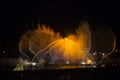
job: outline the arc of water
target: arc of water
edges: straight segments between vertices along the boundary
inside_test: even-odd
[[[21,49],[19,49],[21,54],[22,54],[27,57],[29,61],[31,61],[30,57],[25,54]]]
[[[66,44],[67,42],[66,40],[67,38],[64,39],[59,39],[51,43],[49,45],[47,45],[47,47],[44,48],[45,48],[37,52],[32,60],[32,62],[35,59],[35,57],[38,57],[37,55],[43,52],[45,53],[41,57],[47,54],[47,53],[49,53],[51,57],[52,57],[52,53],[50,53],[55,47],[61,45],[62,43],[65,43],[65,44],[63,44],[65,49],[67,50],[64,50],[64,53],[67,53],[65,51],[68,50],[68,49],[65,48],[70,48],[67,46],[68,44]],[[73,45],[76,46],[77,49],[79,49],[79,46],[75,44],[74,42],[72,42]],[[72,56],[72,53],[69,54]],[[54,60],[52,60],[53,62]],[[39,58],[38,59],[39,60]],[[71,40],[70,41],[71,41]],[[47,49],[48,49],[48,50]],[[46,50],[47,50],[47,51]],[[53,58],[52,58],[53,59]]]
[[[35,55],[32,60],[33,63],[33,61],[37,55],[41,53],[42,52],[43,52],[56,43],[59,39],[55,41],[54,41],[48,45],[44,48],[40,50],[36,53],[35,54]],[[49,49],[49,51],[50,51],[50,50]],[[39,59],[38,58],[38,60],[39,60]]]
[[[112,51],[107,54],[108,55],[103,56],[103,57],[100,62],[101,64],[103,60],[109,55],[113,53],[116,47],[116,38],[114,36],[114,42]]]

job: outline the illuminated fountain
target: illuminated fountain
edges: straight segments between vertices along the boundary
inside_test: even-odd
[[[91,45],[91,32],[89,28],[89,25],[85,22],[83,22],[76,30],[74,34],[70,34],[65,37],[63,37],[59,34],[61,33],[56,33],[51,29],[50,28],[43,25],[42,26],[38,25],[38,28],[34,30],[30,30],[25,33],[21,38],[19,45],[19,51],[25,56],[27,61],[24,61],[24,65],[32,63],[30,64],[36,63],[40,65],[41,66],[47,65],[48,67],[52,65],[57,66],[71,65],[74,66],[74,65],[81,66],[89,65],[94,66],[95,64],[95,60],[93,56],[95,56],[94,55],[90,53]],[[32,55],[34,56],[29,56]]]

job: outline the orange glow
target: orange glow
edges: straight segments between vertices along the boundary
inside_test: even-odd
[[[64,39],[64,43],[65,47],[64,45],[65,50],[64,51],[64,55],[65,59],[70,59],[77,60],[83,56],[82,47],[77,45],[76,42],[73,41],[67,38]]]
[[[62,38],[59,34],[59,33],[56,34],[53,30],[48,27],[47,27],[44,25],[43,24],[41,28],[38,24],[38,28],[35,30],[30,32],[32,33],[28,35],[30,35],[29,38],[29,40],[27,40],[28,49],[31,53],[35,54],[34,58],[33,59],[38,55],[43,56],[47,54],[51,54],[49,55],[53,58],[51,58],[54,64],[54,61],[55,63],[54,57],[57,57],[62,56],[63,57],[65,62],[70,63],[68,62],[73,63],[80,63],[80,62],[83,57],[85,58],[86,54],[87,54],[85,50],[86,49],[88,50],[90,47],[90,39],[91,39],[89,27],[90,26],[86,25],[82,26],[76,30],[76,34],[72,34],[68,35],[64,38]],[[22,42],[20,42],[21,46],[22,44]],[[22,51],[25,51],[21,49],[19,49]],[[27,37],[27,36],[22,35],[25,37]],[[90,63],[90,60],[87,62]],[[25,38],[27,39],[28,39],[28,38]],[[22,41],[22,39],[20,40]],[[88,58],[87,56],[86,58]]]
[[[88,59],[87,62],[87,64],[92,64],[94,62],[92,60]]]

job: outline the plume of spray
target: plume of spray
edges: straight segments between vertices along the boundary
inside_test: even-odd
[[[80,64],[80,63],[83,59],[85,62],[89,61],[90,63],[90,60],[93,61],[93,58],[89,52],[89,51],[91,47],[91,32],[89,28],[89,25],[85,22],[83,22],[78,28],[77,30],[76,28],[76,33],[74,34],[70,34],[63,38],[59,33],[56,33],[51,29],[50,28],[43,25],[42,26],[38,25],[38,28],[35,30],[26,32],[21,38],[19,45],[19,49],[22,54],[26,54],[24,53],[27,52],[27,51],[34,55],[32,59],[33,62],[37,57],[37,60],[40,62],[38,63],[44,64],[43,61],[47,61],[47,59],[49,63],[62,64],[66,64],[66,62],[72,64]]]
[[[19,51],[24,55],[31,61],[32,59],[31,60],[29,54],[35,54],[33,55],[37,54],[38,51],[42,50],[50,43],[60,38],[61,36],[60,37],[59,33],[52,32],[54,31],[48,27],[47,27],[44,25],[40,26],[38,23],[38,28],[34,30],[29,30],[21,36],[21,38],[19,44]]]

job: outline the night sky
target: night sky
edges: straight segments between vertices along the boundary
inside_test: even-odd
[[[17,1],[19,0],[14,1],[8,0],[10,1],[4,1],[1,3],[0,4],[0,37],[0,54],[2,54],[4,50],[5,52],[8,56],[9,57],[17,57],[15,56],[19,53],[18,49],[18,45],[20,38],[20,37],[23,33],[29,29],[33,29],[36,27],[32,25],[36,25],[39,23],[48,25],[55,30],[60,32],[64,34],[68,33],[72,30],[76,28],[79,23],[83,20],[87,20],[90,25],[92,29],[97,28],[95,27],[106,26],[111,27],[115,33],[115,34],[117,38],[117,48],[120,48],[120,42],[119,34],[120,36],[119,27],[120,26],[119,21],[120,17],[119,6],[118,2],[106,2],[108,1],[101,2],[97,1],[97,2],[84,1],[64,0],[46,0],[32,1],[28,0],[24,1]]]

